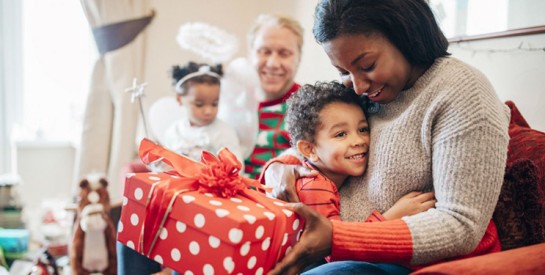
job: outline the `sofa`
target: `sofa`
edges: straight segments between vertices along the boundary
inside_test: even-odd
[[[498,202],[493,217],[496,224],[502,248],[501,252],[429,266],[412,273],[416,275],[431,274],[545,274],[545,133],[532,129],[512,101],[506,101],[507,106],[511,109],[511,119],[509,129],[510,140],[508,148],[508,156],[504,181]]]

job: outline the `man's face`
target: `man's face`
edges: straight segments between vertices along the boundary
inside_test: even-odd
[[[252,45],[250,56],[251,61],[259,76],[262,89],[265,93],[266,100],[272,100],[280,98],[286,94],[293,84],[295,75],[300,62],[300,52],[298,46],[298,40],[296,34],[289,29],[277,26],[263,26],[257,33]]]

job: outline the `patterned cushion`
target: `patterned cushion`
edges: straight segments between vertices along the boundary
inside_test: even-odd
[[[498,228],[498,232],[503,250],[545,242],[545,133],[531,129],[512,101],[505,102],[511,108],[511,120],[509,128],[510,138],[504,183],[494,215],[494,219]]]

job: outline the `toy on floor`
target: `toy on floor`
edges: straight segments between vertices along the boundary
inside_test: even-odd
[[[115,249],[116,239],[116,234],[114,225],[108,213],[110,212],[110,199],[107,187],[108,183],[105,179],[95,175],[91,175],[84,179],[80,183],[80,188],[78,208],[74,232],[70,252],[72,274],[84,275],[99,272],[105,275],[117,274],[117,262]]]
[[[47,249],[43,249],[43,250],[39,252],[38,258],[35,261],[35,265],[33,266],[29,275],[57,275],[61,274],[59,273],[55,258],[49,253]]]

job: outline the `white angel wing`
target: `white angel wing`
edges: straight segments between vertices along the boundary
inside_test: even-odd
[[[161,144],[165,145],[165,133],[167,129],[177,121],[181,120],[186,116],[186,112],[184,112],[183,108],[179,105],[174,96],[169,96],[167,97],[163,97],[154,102],[150,107],[149,112],[149,119],[150,129],[153,135],[157,140]]]
[[[258,128],[258,122],[257,111],[259,102],[258,91],[260,88],[258,75],[255,70],[245,58],[236,58],[228,64],[221,82],[221,93],[219,105],[218,118],[224,121],[233,127],[237,132],[241,145],[243,157],[247,158],[253,150],[257,138]]]

